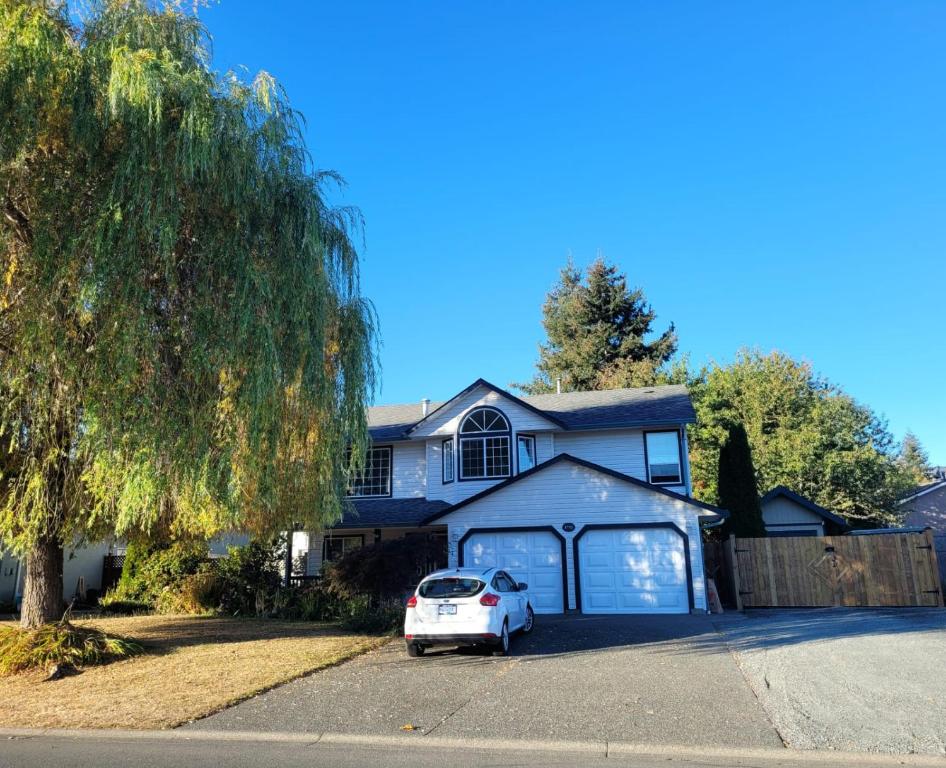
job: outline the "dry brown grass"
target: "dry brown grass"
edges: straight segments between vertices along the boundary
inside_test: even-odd
[[[212,713],[273,686],[336,663],[383,644],[388,638],[347,634],[330,625],[295,622],[190,617],[138,616],[74,622],[137,640],[145,646],[145,655],[85,670],[58,680],[43,683],[44,673],[30,672],[0,679],[0,725],[8,727],[130,728],[137,729],[169,728]]]

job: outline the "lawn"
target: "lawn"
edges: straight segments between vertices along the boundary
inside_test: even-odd
[[[146,729],[169,728],[212,713],[266,689],[349,658],[383,644],[388,638],[344,633],[333,625],[262,620],[169,616],[142,616],[74,621],[78,625],[95,626],[107,632],[131,637],[145,645],[145,655],[93,668],[57,680],[43,683],[46,674],[30,672],[0,679],[0,727],[121,728]]]

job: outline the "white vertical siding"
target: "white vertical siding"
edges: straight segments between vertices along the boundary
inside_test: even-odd
[[[568,604],[571,609],[576,607],[573,539],[585,525],[618,523],[671,522],[687,534],[688,540],[695,608],[706,610],[705,586],[698,509],[688,503],[569,462],[561,462],[440,519],[448,525],[448,555],[451,568],[457,565],[457,546],[460,538],[471,528],[515,526],[532,527],[553,525],[566,539],[566,563],[569,587]],[[562,525],[567,522],[575,524],[574,532],[563,532]]]

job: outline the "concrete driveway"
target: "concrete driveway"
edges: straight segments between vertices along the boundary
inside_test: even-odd
[[[810,609],[806,610],[755,611],[716,617],[715,623],[726,638],[740,666],[768,714],[789,746],[810,749],[863,750],[880,752],[946,754],[946,611],[939,609]]]
[[[433,653],[419,659],[409,659],[400,641],[347,663],[288,684],[187,727],[197,729],[317,732],[321,731],[375,735],[404,734],[403,726],[413,726],[417,739],[426,735],[507,739],[616,740],[640,743],[742,747],[782,746],[782,742],[710,619],[702,616],[641,616],[607,617],[540,617],[531,637],[514,637],[511,658],[494,658],[475,651]]]

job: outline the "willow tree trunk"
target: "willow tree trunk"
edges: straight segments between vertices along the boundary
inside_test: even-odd
[[[28,629],[32,629],[59,619],[63,609],[63,549],[57,538],[48,536],[40,539],[34,547],[27,553],[24,590],[21,608],[21,627]]]

